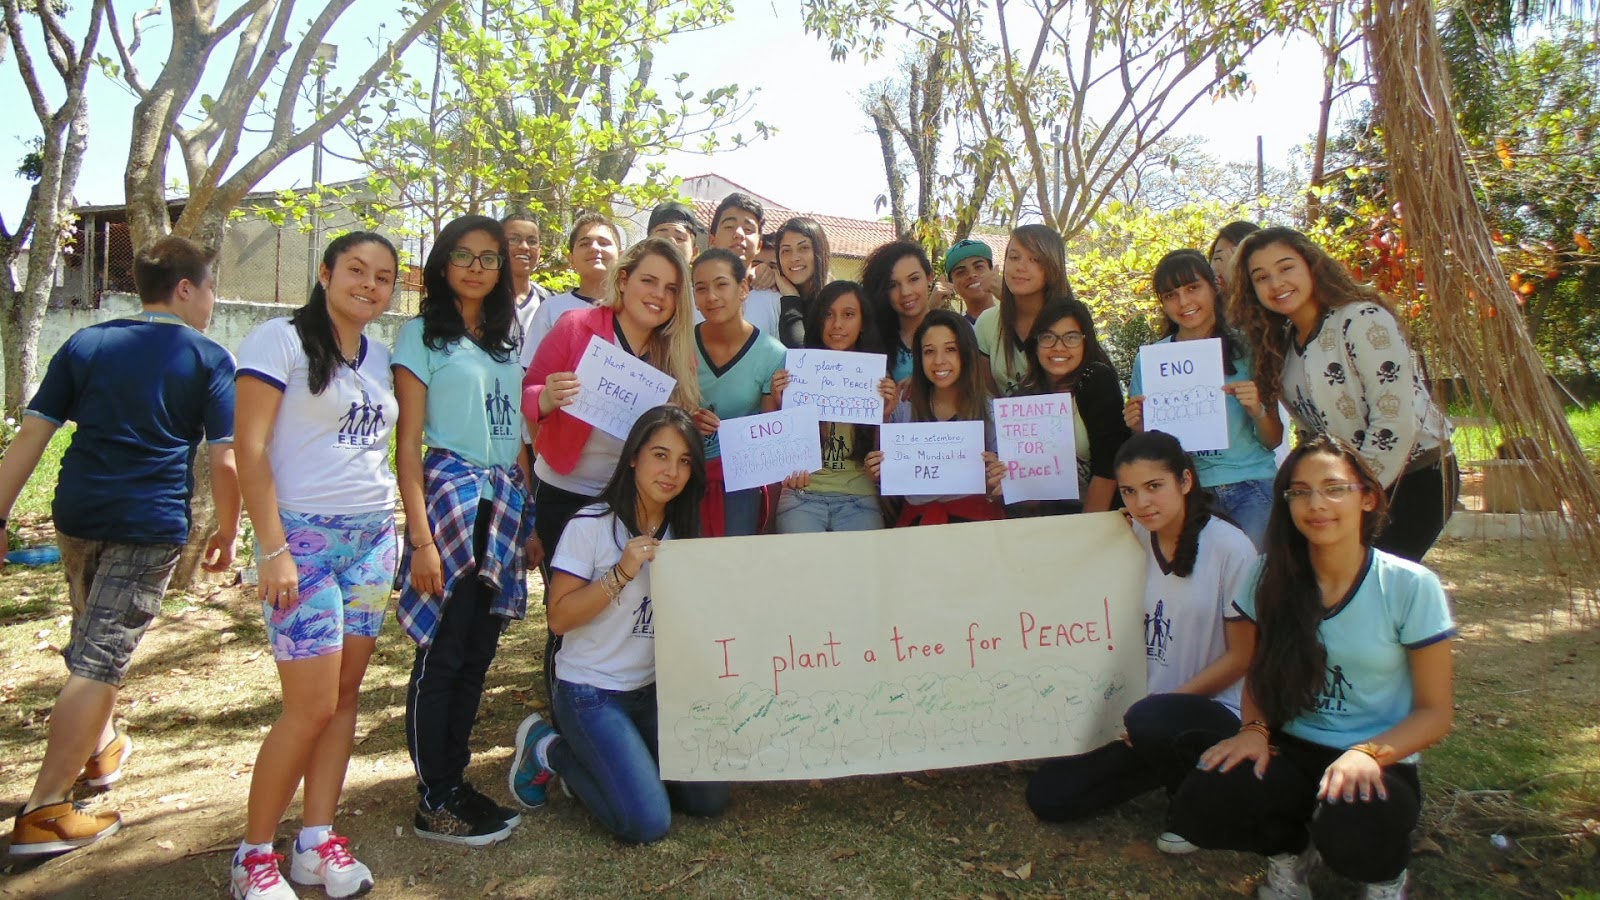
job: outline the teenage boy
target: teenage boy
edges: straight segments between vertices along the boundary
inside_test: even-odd
[[[664,238],[679,247],[688,263],[692,264],[698,251],[697,238],[702,229],[691,208],[681,202],[669,201],[656,206],[648,219],[647,236]]]
[[[520,361],[524,369],[529,365],[539,344],[554,326],[562,314],[572,310],[592,306],[606,297],[612,272],[618,259],[621,236],[616,226],[600,213],[586,212],[576,218],[568,237],[568,265],[579,278],[579,285],[575,289],[554,295],[541,302],[525,332]]]
[[[115,811],[88,812],[70,801],[77,779],[96,789],[117,781],[133,743],[113,726],[114,703],[136,646],[156,613],[189,534],[194,456],[201,441],[207,442],[219,529],[205,547],[205,569],[224,571],[232,562],[242,503],[232,449],[235,363],[228,351],[201,333],[209,324],[215,297],[210,255],[188,240],[168,236],[139,251],[134,260],[134,277],[144,310],[138,316],[89,326],[73,334],[53,357],[16,438],[0,466],[0,511],[7,516],[58,427],[70,419],[78,424],[62,460],[52,509],[72,613],[71,637],[63,654],[69,674],[50,715],[47,748],[33,791],[16,817],[9,853],[18,858],[57,854],[89,845],[118,831],[122,821]],[[7,549],[0,541],[0,566]]]
[[[764,205],[747,193],[735,192],[722,199],[714,214],[710,246],[731,250],[742,258],[748,267],[752,265],[761,249],[764,218]],[[744,318],[764,333],[776,336],[779,312],[780,296],[776,290],[758,289],[750,292],[744,304]]]
[[[537,308],[551,293],[533,280],[532,275],[540,262],[542,253],[541,231],[537,222],[528,212],[518,211],[510,214],[501,220],[510,252],[509,268],[512,275],[516,302],[515,313],[524,334],[528,331]]]
[[[993,266],[992,252],[988,245],[980,241],[969,239],[964,239],[955,243],[946,254],[944,264],[946,276],[956,294],[965,304],[964,314],[969,321],[975,323],[978,315],[995,304],[996,298],[992,282]]]

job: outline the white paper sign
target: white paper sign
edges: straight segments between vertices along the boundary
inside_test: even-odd
[[[573,403],[565,408],[569,414],[619,439],[625,440],[634,423],[645,411],[667,403],[676,384],[676,379],[631,355],[621,348],[596,335],[591,338],[575,370],[581,388]]]
[[[779,482],[796,471],[814,472],[822,468],[818,412],[815,407],[804,406],[765,414],[722,420],[717,430],[726,491],[736,491]]]
[[[884,455],[880,472],[881,492],[885,496],[983,494],[987,491],[983,453],[985,446],[984,423],[976,421],[888,424],[882,426],[881,445]]]
[[[887,359],[885,355],[816,349],[788,350],[785,367],[789,374],[789,383],[784,392],[783,409],[809,405],[818,407],[820,421],[855,424],[880,425],[883,419],[883,400],[878,391],[878,383],[886,374]]]
[[[1220,338],[1200,340],[1151,344],[1140,348],[1139,361],[1144,396],[1143,419],[1145,429],[1163,431],[1177,438],[1188,452],[1226,449],[1228,445],[1226,396],[1222,389],[1225,382]]]
[[[1072,403],[1070,392],[1047,395],[999,399],[993,401],[998,455],[1007,468],[1002,485],[1003,497],[1006,503],[1036,500],[1079,499],[1079,489]]]

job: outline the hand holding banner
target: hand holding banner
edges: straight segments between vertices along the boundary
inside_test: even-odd
[[[668,402],[677,380],[597,335],[591,338],[575,370],[581,388],[573,403],[565,408],[569,414],[619,439],[625,440],[634,423],[645,411]]]
[[[718,433],[725,489],[735,491],[779,482],[796,471],[814,472],[822,468],[818,413],[815,407],[802,406],[771,413],[721,420]]]
[[[789,383],[783,394],[783,409],[804,405],[817,407],[821,421],[871,425],[883,424],[883,399],[878,392],[878,382],[885,376],[887,360],[885,355],[816,349],[788,350],[785,367],[789,374]]]

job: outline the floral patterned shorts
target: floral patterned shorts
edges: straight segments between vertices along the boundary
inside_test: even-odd
[[[342,650],[345,636],[377,637],[384,619],[395,576],[398,542],[392,511],[343,515],[316,515],[280,510],[280,516],[299,575],[299,603],[291,609],[277,609],[263,602],[264,616],[275,659],[285,661],[321,656]]]

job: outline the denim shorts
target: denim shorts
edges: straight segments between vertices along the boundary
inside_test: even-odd
[[[377,637],[387,610],[395,576],[398,545],[393,511],[339,515],[312,515],[280,509],[280,518],[298,570],[299,603],[291,609],[277,609],[263,601],[263,612],[275,659],[285,661],[315,657],[341,651],[345,636]]]
[[[178,561],[183,544],[129,544],[81,539],[58,533],[57,537],[73,615],[71,637],[63,653],[70,674],[118,687],[125,678],[133,653],[149,624],[160,611],[162,598]]]

